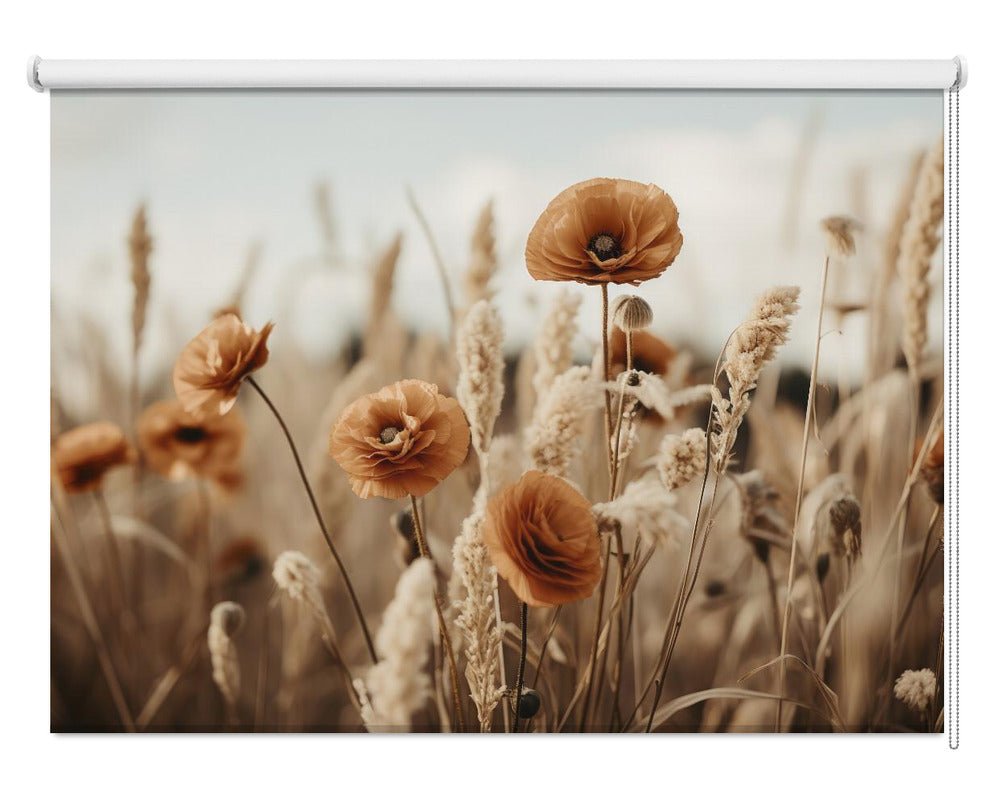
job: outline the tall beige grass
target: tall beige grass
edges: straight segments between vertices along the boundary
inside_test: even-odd
[[[751,731],[934,730],[941,716],[942,464],[930,455],[942,420],[940,348],[931,340],[941,212],[940,146],[926,153],[913,177],[899,176],[902,214],[884,216],[865,198],[874,223],[835,216],[821,226],[835,270],[873,281],[848,310],[838,309],[838,330],[868,332],[863,371],[846,377],[817,312],[800,320],[798,287],[765,288],[732,333],[713,335],[719,357],[701,355],[670,328],[677,307],[696,305],[677,293],[682,266],[609,305],[609,318],[636,342],[647,329],[677,348],[663,374],[642,366],[605,379],[602,352],[577,331],[581,297],[568,285],[541,286],[535,333],[504,335],[503,320],[512,304],[504,288],[510,246],[491,203],[477,211],[462,270],[451,278],[427,216],[414,204],[418,226],[429,240],[454,328],[414,329],[395,308],[404,235],[392,233],[366,262],[341,253],[330,189],[316,191],[323,260],[332,272],[363,272],[372,291],[362,327],[324,359],[302,351],[290,329],[278,329],[261,382],[283,393],[291,433],[309,438],[307,462],[331,545],[350,565],[360,612],[377,632],[374,664],[342,580],[314,564],[328,560],[268,412],[251,396],[239,402],[249,429],[242,455],[242,487],[225,493],[119,469],[104,478],[101,500],[53,486],[52,649],[53,729],[440,731]],[[430,380],[461,403],[472,435],[469,459],[417,504],[358,499],[328,451],[329,430],[348,403],[407,376]],[[486,504],[531,467],[567,479],[589,500],[601,535],[604,580],[589,598],[557,608],[535,607],[522,638],[516,597],[497,575],[482,534]],[[133,370],[119,368],[104,328],[66,310],[53,320],[52,436],[90,419],[130,421],[140,346],[151,345],[145,323],[169,322],[150,295],[152,231],[140,209],[131,228]],[[150,399],[172,396],[153,359],[142,356]],[[240,275],[233,301],[203,303],[205,312],[242,305],[252,271]],[[781,348],[812,348],[812,367],[799,370]],[[524,644],[522,719],[511,718]],[[125,577],[101,553],[111,536]],[[81,397],[69,378],[86,378],[95,398]],[[605,436],[604,398],[610,403],[610,461]],[[810,176],[801,166],[795,194],[803,193]],[[211,533],[206,533],[205,504],[211,504]],[[450,225],[432,212],[442,235]]]

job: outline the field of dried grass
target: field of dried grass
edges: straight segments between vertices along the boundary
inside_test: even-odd
[[[140,388],[143,340],[155,269],[156,229],[140,208],[127,238],[134,291],[132,368],[112,363],[100,325],[54,317],[52,414],[51,725],[54,730],[670,732],[685,731],[940,731],[942,656],[943,365],[927,346],[928,309],[943,208],[942,146],[932,144],[901,185],[894,227],[875,236],[844,216],[823,221],[828,251],[814,258],[822,311],[799,312],[797,287],[764,288],[729,335],[717,335],[718,357],[702,357],[647,329],[653,314],[640,285],[669,269],[682,244],[674,202],[654,185],[588,180],[555,197],[525,242],[530,275],[559,289],[520,353],[504,356],[504,314],[493,302],[496,264],[492,207],[482,208],[463,273],[438,272],[452,321],[437,331],[409,331],[393,310],[394,273],[404,242],[394,238],[370,263],[371,296],[366,329],[320,365],[285,337],[268,350],[269,326],[245,324],[240,314],[254,265],[200,336],[177,343],[177,366]],[[854,381],[822,341],[849,322],[866,330],[864,375]],[[601,297],[603,342],[583,357],[576,348],[581,297]],[[815,347],[811,369],[783,368],[776,360],[787,341]],[[63,374],[89,379],[99,396],[83,403],[63,399]],[[868,281],[865,296],[847,300],[840,281],[849,269]],[[855,241],[882,239],[877,261],[859,269]],[[423,217],[414,239],[435,239]]]

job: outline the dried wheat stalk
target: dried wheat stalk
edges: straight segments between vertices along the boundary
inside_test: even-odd
[[[488,201],[480,211],[471,240],[471,255],[465,277],[466,306],[470,307],[480,301],[491,301],[494,292],[490,285],[497,268],[497,261],[494,231],[493,201]]]
[[[907,218],[900,241],[897,271],[903,284],[903,302],[904,320],[902,344],[905,357],[912,374],[917,374],[927,340],[927,311],[930,289],[927,279],[933,258],[940,241],[940,231],[944,208],[944,157],[942,140],[924,156]]]

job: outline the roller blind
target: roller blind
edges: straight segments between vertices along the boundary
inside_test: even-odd
[[[52,728],[64,731],[145,730],[533,733],[580,732],[943,732],[958,747],[957,603],[959,94],[968,76],[964,59],[893,61],[350,62],[83,61],[32,58],[27,82],[50,96],[52,129]],[[166,680],[180,653],[192,663],[206,650],[198,677]]]

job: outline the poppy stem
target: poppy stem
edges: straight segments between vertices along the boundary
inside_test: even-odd
[[[611,364],[608,329],[609,323],[609,303],[608,284],[604,282],[601,286],[602,302],[602,357],[605,383],[609,382],[611,375]],[[612,447],[611,443],[612,431],[611,392],[605,387],[604,395],[605,403],[605,417],[606,449],[609,477],[613,475],[614,464]]]
[[[108,563],[110,570],[108,580],[110,584],[110,594],[113,611],[120,619],[121,615],[126,609],[125,584],[124,570],[121,559],[115,534],[113,529],[110,512],[102,490],[99,488],[93,491],[96,504],[104,532]]]
[[[112,701],[119,715],[123,728],[129,733],[137,730],[117,671],[87,592],[84,578],[75,560],[65,537],[65,523],[57,505],[54,512],[60,531],[53,526],[52,534],[57,550],[63,561],[72,590],[80,611],[82,620],[94,646],[99,667],[107,685]]]
[[[894,629],[894,636],[899,637],[913,608],[920,589],[931,569],[931,564],[935,559],[940,544],[935,542],[932,548],[931,543],[934,537],[933,531],[941,512],[941,505],[936,505],[925,535],[924,547],[921,553],[921,561],[912,590],[906,604]]]
[[[301,479],[309,499],[316,519],[325,541],[338,567],[346,585],[351,602],[361,628],[372,663],[377,663],[377,657],[371,635],[351,580],[342,559],[333,542],[325,523],[296,446],[287,426],[276,407],[252,376],[248,376],[244,379],[260,396],[275,417],[284,434],[291,451]]]
[[[607,578],[610,556],[610,539],[607,539],[604,556],[601,581],[599,588],[599,595],[590,654],[586,692],[583,707],[581,714],[580,731],[585,732],[594,691],[596,676],[598,653],[607,587]],[[601,701],[598,695],[596,702]]]
[[[522,600],[520,616],[520,652],[516,685],[515,710],[512,731],[515,733],[519,732],[521,717],[520,713],[527,653],[528,611],[528,604]]]
[[[435,573],[434,598],[435,606],[439,624],[440,638],[448,660],[452,696],[455,713],[455,722],[460,732],[465,726],[459,687],[457,662],[445,620],[441,598],[437,586]],[[436,571],[436,565],[430,552],[419,515],[419,507],[416,497],[410,495],[411,508],[415,533],[421,556],[430,561]]]
[[[824,261],[820,282],[819,308],[813,358],[809,382],[798,475],[798,480],[791,537],[792,541],[790,553],[780,640],[778,694],[775,719],[775,732],[780,732],[782,728],[783,697],[786,678],[787,631],[791,615],[796,558],[798,530],[804,492],[804,483],[815,403],[815,396],[822,338],[823,317],[830,264],[830,258],[828,254]],[[889,648],[891,661],[893,646],[893,638],[890,627]]]
[[[198,542],[198,553],[202,570],[202,574],[205,580],[204,589],[204,597],[206,608],[210,609],[213,601],[212,584],[211,546],[212,542],[212,514],[211,495],[207,485],[204,480],[199,478],[197,482],[197,489],[202,515],[202,535]]]

